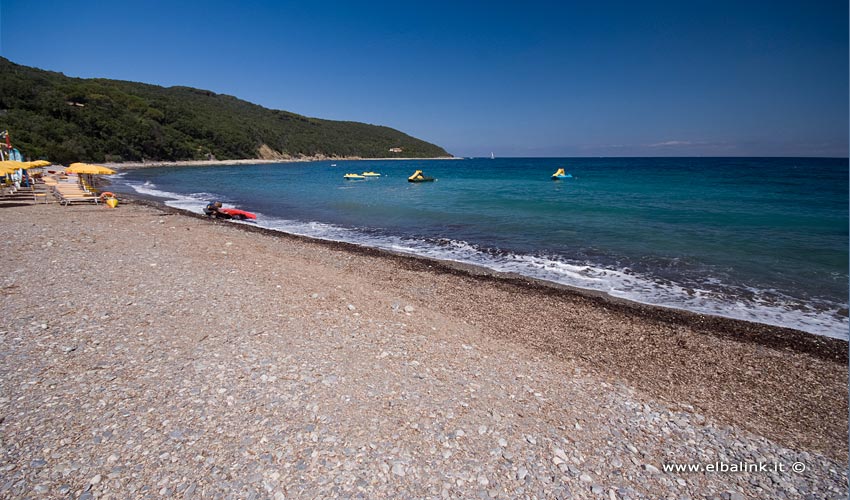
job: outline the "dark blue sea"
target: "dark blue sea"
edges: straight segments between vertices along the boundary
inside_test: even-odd
[[[297,234],[473,264],[606,293],[639,302],[795,328],[817,334],[848,338],[848,159],[776,158],[513,158],[485,159],[410,161],[335,161],[237,166],[154,168],[125,171],[115,181],[125,189],[168,199],[166,204],[198,212],[210,199],[257,213],[259,226]],[[410,184],[406,179],[417,168],[438,179],[433,183]],[[382,177],[359,181],[343,180],[343,173],[380,172]],[[573,178],[552,181],[552,173],[562,166]]]

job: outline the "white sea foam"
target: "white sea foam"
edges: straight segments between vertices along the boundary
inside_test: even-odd
[[[640,303],[686,310],[698,313],[719,316],[793,328],[830,337],[847,339],[850,326],[847,316],[838,315],[838,306],[834,304],[802,304],[799,300],[779,294],[774,290],[740,289],[725,285],[715,278],[706,279],[704,285],[711,289],[683,285],[645,275],[628,270],[599,267],[587,262],[575,262],[556,256],[545,256],[487,251],[467,242],[447,239],[427,240],[384,235],[317,222],[307,222],[258,215],[257,226],[293,234],[326,240],[344,242],[442,260],[476,265],[500,272],[517,274],[570,286],[602,292],[612,296]],[[223,199],[214,193],[197,193],[182,195],[159,190],[147,181],[143,184],[128,184],[139,193],[166,199],[165,203],[169,206],[201,214],[209,199]]]

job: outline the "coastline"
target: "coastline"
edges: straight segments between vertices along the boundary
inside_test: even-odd
[[[324,161],[362,161],[419,160],[425,161],[440,160],[462,160],[462,157],[407,158],[401,158],[397,157],[389,158],[336,157],[314,156],[309,157],[268,159],[207,160],[161,161],[139,162],[120,162],[102,163],[106,167],[122,170],[162,167],[185,167],[208,166],[230,166],[287,163],[306,163]]]
[[[689,307],[689,303],[675,300],[661,301],[654,301],[639,295],[627,296],[608,293],[604,287],[590,288],[582,288],[583,285],[557,281],[559,276],[548,277],[535,274],[533,269],[522,268],[512,272],[508,266],[501,266],[496,262],[478,260],[478,265],[465,255],[461,255],[456,261],[445,260],[444,265],[471,269],[476,268],[476,273],[484,273],[531,282],[535,282],[545,287],[573,290],[578,293],[602,297],[611,302],[621,302],[654,310],[667,310],[692,314],[698,322],[713,321],[719,318],[742,322],[743,325],[762,325],[784,330],[800,331],[814,335],[847,340],[847,323],[828,323],[830,327],[822,327],[817,320],[808,322],[776,315],[776,310],[769,311],[770,314],[754,314],[752,310],[747,314],[735,314],[734,301],[725,303],[727,310],[720,307]],[[162,205],[169,204],[168,199],[179,200],[183,195],[158,191],[141,191],[119,183],[112,188],[123,196],[137,200],[150,200]],[[324,238],[340,243],[346,241],[353,243],[350,248],[358,248],[362,245],[372,245],[384,252],[395,253],[388,245],[383,245],[379,242],[360,243],[359,239],[337,234],[320,234],[314,237],[320,240]],[[277,225],[267,221],[274,221],[277,217],[264,213],[263,221],[258,224],[269,228]],[[429,254],[427,247],[425,252],[410,251],[398,253],[405,256],[415,256],[422,253]],[[295,229],[295,233],[309,235],[314,232]],[[271,230],[274,233],[288,231],[285,227]],[[440,259],[430,252],[432,256],[425,259]],[[771,333],[764,336],[770,338],[778,336]],[[732,330],[735,326],[723,326],[727,330]],[[197,210],[200,211],[201,204],[197,204]],[[616,285],[609,288],[617,291]],[[846,309],[842,315],[846,318]],[[747,332],[753,328],[746,327]],[[793,306],[787,309],[793,311]]]
[[[677,308],[644,303],[610,295],[605,292],[582,288],[517,274],[501,272],[478,265],[365,246],[354,243],[314,238],[248,224],[237,224],[240,230],[301,241],[361,255],[390,259],[405,267],[416,266],[429,272],[442,273],[479,280],[485,283],[518,287],[530,293],[540,294],[541,300],[551,296],[574,295],[604,308],[618,311],[625,315],[636,315],[675,325],[696,325],[702,333],[771,348],[790,350],[825,359],[847,364],[850,360],[850,352],[847,340],[831,336],[812,333],[797,329],[716,315],[703,314]],[[147,206],[168,213],[207,220],[203,215],[166,205],[164,202],[135,193],[122,192],[122,196],[137,204]]]
[[[148,481],[175,495],[182,477],[194,478],[200,493],[222,491],[219,463],[231,463],[250,484],[289,495],[334,494],[330,488],[358,485],[366,496],[470,496],[479,490],[509,499],[525,493],[554,496],[565,485],[579,498],[612,491],[617,498],[690,494],[699,497],[734,491],[747,496],[846,496],[847,342],[797,331],[635,304],[465,266],[287,234],[246,225],[213,221],[150,201],[130,201],[113,210],[92,206],[33,205],[1,207],[14,238],[1,243],[15,265],[1,284],[4,295],[1,429],[17,453],[3,460],[25,476],[38,471],[25,465],[55,436],[68,442],[45,460],[60,471],[74,460],[86,464],[66,474],[75,490],[141,487]],[[806,475],[658,474],[663,461],[695,462],[705,453],[730,460],[805,461]],[[141,480],[103,466],[109,464],[139,469]],[[89,479],[100,472],[116,476],[93,485]]]

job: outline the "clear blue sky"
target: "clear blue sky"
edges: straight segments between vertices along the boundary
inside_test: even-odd
[[[268,107],[323,118],[383,124],[440,145],[458,156],[543,156],[688,156],[693,155],[848,156],[848,1],[798,1],[528,2],[468,1],[364,2],[350,1],[54,1],[0,0],[0,54],[16,63],[57,71],[76,77],[100,77],[158,84],[192,86],[232,95]]]

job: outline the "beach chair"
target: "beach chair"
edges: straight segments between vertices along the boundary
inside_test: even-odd
[[[98,205],[99,201],[99,197],[95,194],[84,190],[75,183],[65,183],[59,182],[53,190],[54,195],[58,198],[60,204],[67,206],[72,203],[81,202],[93,202]]]
[[[44,203],[49,203],[50,201],[49,197],[50,191],[48,187],[43,184],[44,183],[38,182],[40,183],[33,183],[31,186],[31,190],[34,202],[37,203],[41,201]]]
[[[99,204],[99,197],[95,195],[84,194],[62,193],[57,193],[59,200],[60,205],[68,206],[72,203],[94,202],[95,205]]]
[[[42,181],[45,186],[50,190],[53,190],[58,184],[58,180],[55,178],[51,176],[45,176]]]

